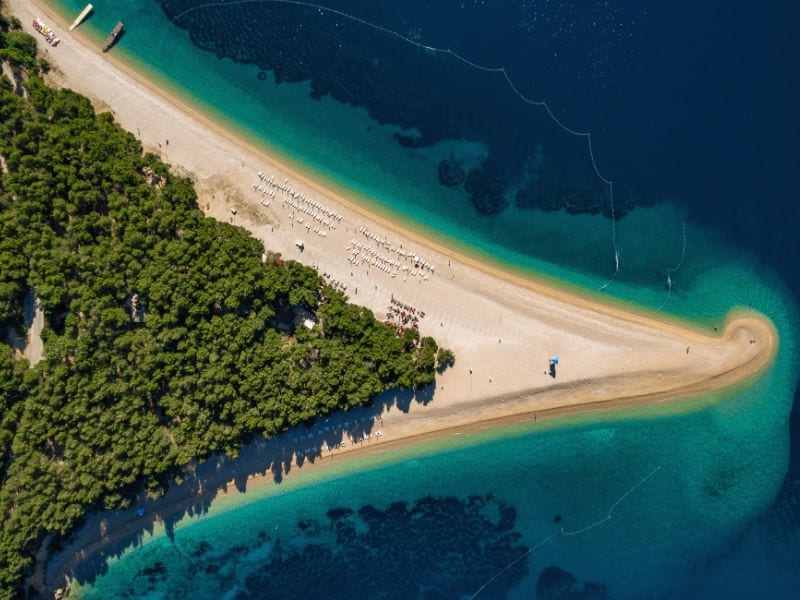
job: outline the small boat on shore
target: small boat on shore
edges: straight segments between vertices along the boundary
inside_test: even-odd
[[[116,42],[120,33],[122,32],[123,26],[123,22],[118,22],[109,35],[106,40],[105,44],[102,49],[103,52],[107,52]]]

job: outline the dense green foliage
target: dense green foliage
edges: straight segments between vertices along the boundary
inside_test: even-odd
[[[36,42],[33,37],[19,30],[20,26],[19,20],[14,17],[7,18],[0,13],[0,60],[6,60],[15,67],[25,67],[31,69],[37,67],[36,50]],[[3,5],[0,1],[0,9]]]
[[[172,176],[154,155],[144,155],[137,139],[114,124],[109,114],[96,115],[88,100],[70,91],[50,89],[35,75],[28,76],[26,100],[13,93],[7,81],[0,76],[0,153],[9,169],[0,180],[0,331],[21,324],[21,302],[31,287],[45,310],[44,359],[32,370],[0,342],[0,517],[4,521],[0,541],[0,596],[12,595],[31,566],[33,551],[46,532],[69,533],[89,508],[119,506],[145,485],[155,494],[188,462],[218,451],[233,453],[253,434],[271,435],[321,414],[363,404],[387,388],[420,386],[432,382],[438,350],[434,341],[409,330],[399,337],[394,329],[377,322],[369,310],[348,304],[342,294],[325,285],[315,271],[294,262],[262,261],[263,246],[242,229],[208,219],[198,210],[192,182]],[[282,333],[277,325],[290,324],[299,308],[316,313],[320,325],[311,330],[301,327]],[[151,186],[142,173],[149,168],[163,178],[164,187]],[[139,313],[130,308],[135,294]]]

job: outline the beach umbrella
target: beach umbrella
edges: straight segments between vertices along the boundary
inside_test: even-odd
[[[559,362],[559,356],[555,356],[550,359],[550,360],[552,363],[557,365]]]

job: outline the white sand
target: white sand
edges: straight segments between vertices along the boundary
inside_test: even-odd
[[[442,247],[367,212],[345,198],[240,141],[178,101],[165,95],[107,54],[85,44],[79,28],[70,34],[62,22],[57,28],[61,44],[46,55],[54,69],[50,82],[71,88],[91,98],[99,109],[111,110],[121,126],[138,135],[146,149],[159,153],[179,171],[192,174],[201,197],[200,206],[210,216],[245,227],[263,241],[267,249],[318,267],[346,285],[351,300],[384,315],[393,297],[426,313],[419,323],[420,331],[455,351],[457,364],[438,378],[431,402],[425,406],[413,403],[408,414],[392,408],[367,429],[382,431],[381,441],[348,446],[335,455],[360,447],[377,451],[429,438],[557,414],[647,404],[703,393],[744,381],[766,367],[777,349],[777,333],[767,320],[758,316],[739,316],[720,326],[720,337],[592,301],[496,269]],[[360,226],[389,239],[392,245],[413,248],[436,268],[427,282],[400,271],[395,279],[375,268],[353,267],[347,260],[350,239],[379,248],[357,232]],[[268,208],[259,203],[267,197],[253,190],[259,170],[343,216],[335,231],[284,205],[279,190]],[[55,24],[59,20],[45,8],[22,0],[9,0],[10,7],[30,32],[31,17],[42,15]],[[74,552],[73,559],[114,540],[96,527]],[[224,492],[232,474],[224,469],[203,483]],[[292,213],[328,233],[325,237],[310,232],[288,217]],[[160,508],[165,515],[186,501],[186,497],[167,498]],[[552,355],[561,356],[556,380],[545,373]],[[306,243],[302,254],[294,243],[301,239]],[[293,451],[303,450],[302,442],[294,444]],[[114,527],[120,536],[126,529]],[[249,473],[260,471],[251,465]]]
[[[393,411],[384,416],[383,432],[387,439],[510,414],[613,401],[645,395],[650,401],[714,389],[749,376],[769,359],[774,349],[774,331],[763,319],[752,317],[729,323],[722,339],[567,294],[500,271],[429,242],[363,210],[350,201],[227,134],[222,129],[159,90],[97,48],[87,46],[77,31],[70,33],[60,28],[61,45],[49,51],[48,58],[54,71],[51,82],[78,90],[112,113],[123,127],[139,135],[145,148],[160,153],[166,161],[194,177],[201,196],[200,207],[213,217],[248,228],[269,249],[318,268],[345,284],[351,300],[384,315],[392,296],[426,314],[419,322],[420,331],[455,351],[457,364],[438,378],[432,404],[426,407],[415,406],[399,419]],[[395,279],[374,268],[354,267],[346,260],[351,238],[387,255],[391,254],[357,233],[360,226],[389,239],[392,245],[415,250],[436,267],[428,282],[400,271]],[[335,230],[323,226],[282,202],[280,189],[273,198],[252,190],[258,171],[344,216]],[[48,12],[21,0],[12,0],[9,5],[28,30],[34,13]],[[556,380],[545,374],[552,355],[561,356]],[[326,232],[327,238],[307,231],[302,225],[310,222]],[[304,253],[294,245],[299,239],[305,241]],[[259,203],[270,199],[268,209]]]

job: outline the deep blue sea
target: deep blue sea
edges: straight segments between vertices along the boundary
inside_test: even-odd
[[[711,328],[732,308],[754,308],[772,319],[782,337],[776,365],[755,384],[716,397],[602,419],[494,432],[467,442],[409,449],[398,455],[305,473],[205,507],[202,515],[180,521],[170,535],[159,533],[92,572],[80,572],[79,596],[89,598],[292,598],[320,594],[333,598],[528,598],[795,597],[800,587],[800,412],[797,408],[800,271],[799,205],[800,74],[797,35],[800,3],[791,0],[646,3],[635,1],[327,1],[321,4],[289,1],[95,0],[95,12],[82,28],[98,43],[118,19],[127,25],[114,53],[239,134],[354,195],[370,208],[414,224],[457,248],[594,294]],[[84,0],[52,0],[51,5],[72,18]]]

